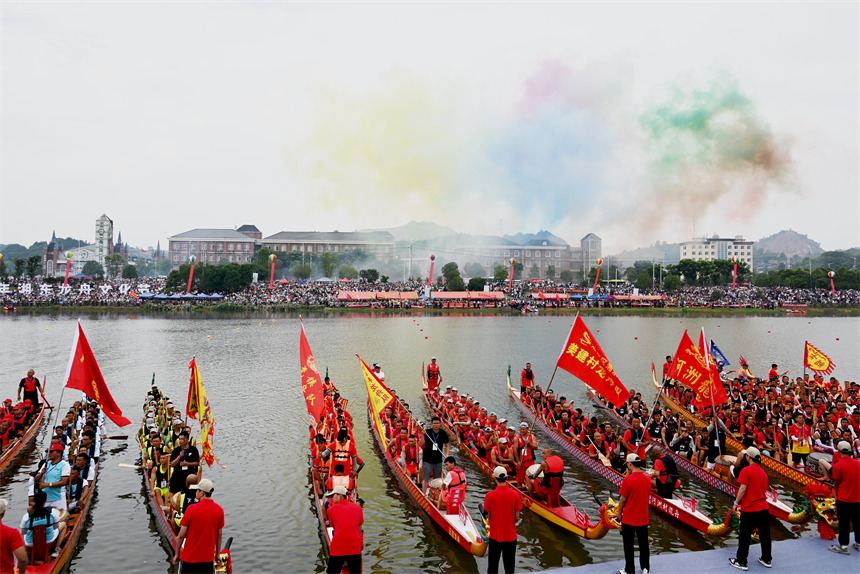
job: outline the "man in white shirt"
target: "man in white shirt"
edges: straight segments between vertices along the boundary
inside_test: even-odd
[[[381,370],[381,366],[377,363],[373,363],[374,373],[379,380],[383,382],[385,381],[385,376],[383,372]]]

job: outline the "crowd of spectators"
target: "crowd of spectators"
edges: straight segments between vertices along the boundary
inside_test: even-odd
[[[361,280],[349,282],[284,281],[276,283],[270,292],[268,282],[253,283],[243,290],[226,294],[219,302],[151,301],[146,294],[165,294],[166,279],[161,278],[121,279],[72,279],[66,287],[61,284],[48,284],[36,279],[0,278],[0,304],[10,308],[40,306],[94,306],[117,307],[147,304],[170,305],[229,304],[250,308],[265,306],[292,307],[348,307],[369,306],[381,308],[441,307],[452,303],[448,301],[422,299],[426,282],[418,280],[371,283]],[[506,306],[525,311],[555,307],[623,307],[645,305],[660,307],[739,307],[772,308],[799,306],[822,307],[860,307],[860,290],[839,290],[834,297],[829,289],[806,289],[783,287],[759,287],[740,285],[735,289],[730,286],[684,287],[674,293],[659,289],[636,290],[630,285],[616,285],[597,288],[596,299],[589,298],[589,286],[546,282],[517,281],[509,292],[507,282],[490,282],[487,287],[492,291],[505,292],[505,301],[469,301],[466,296],[456,305],[481,308]],[[384,299],[362,300],[338,299],[340,291],[401,292],[417,292],[419,299]],[[652,299],[615,299],[616,296],[648,296]],[[553,300],[553,293],[565,293],[569,299]],[[531,296],[543,292],[546,298]]]

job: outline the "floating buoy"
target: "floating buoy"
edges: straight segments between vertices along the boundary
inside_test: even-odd
[[[49,330],[49,328],[46,328],[46,330]]]
[[[207,339],[210,339],[211,337],[212,336],[207,336]]]
[[[261,326],[262,324],[260,321],[259,325]]]
[[[425,335],[425,339],[428,339],[427,335],[426,337]]]
[[[638,340],[638,337],[634,337],[635,340]]]
[[[839,339],[840,338],[836,338],[837,342]]]
[[[419,330],[422,332],[423,332],[423,329]]]
[[[241,328],[237,328],[237,331],[241,330],[239,329]]]
[[[768,332],[769,333],[771,333],[770,329]]]

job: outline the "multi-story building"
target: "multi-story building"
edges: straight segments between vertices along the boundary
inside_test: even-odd
[[[112,254],[114,245],[113,234],[113,221],[104,214],[95,221],[95,257],[97,262],[104,266],[105,257]]]
[[[380,231],[372,232],[305,232],[283,231],[262,239],[261,245],[273,252],[284,251],[292,251],[321,254],[327,252],[337,253],[359,249],[380,260],[383,264],[395,257],[395,239],[389,232]]]
[[[707,261],[724,260],[730,260],[733,255],[737,257],[739,262],[745,262],[752,270],[753,266],[753,241],[746,241],[741,235],[733,238],[722,238],[715,235],[711,237],[694,238],[692,241],[682,242],[679,248],[681,260],[688,259],[696,261],[703,260]]]
[[[584,264],[581,247],[574,247],[566,243],[549,239],[533,239],[523,244],[519,244],[499,236],[457,236],[451,240],[447,246],[447,258],[457,262],[461,269],[468,263],[478,263],[484,267],[485,276],[492,276],[497,265],[509,267],[511,257],[523,265],[524,277],[530,276],[533,269],[537,265],[539,277],[546,277],[546,270],[553,266],[557,279],[562,271],[569,270],[575,273],[581,272]],[[597,254],[600,250],[600,239],[597,238]],[[588,237],[597,237],[590,233]]]
[[[256,247],[254,238],[232,229],[195,229],[168,238],[169,244],[168,253],[174,269],[178,269],[180,265],[187,263],[192,255],[196,256],[198,261],[216,264],[223,259],[236,263],[244,263],[252,261]]]
[[[587,276],[591,269],[597,266],[597,260],[602,257],[602,239],[593,233],[589,233],[581,239],[580,245],[582,264],[582,269],[584,276]]]

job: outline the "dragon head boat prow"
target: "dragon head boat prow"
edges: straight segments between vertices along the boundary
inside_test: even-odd
[[[805,523],[815,518],[819,518],[818,525],[819,533],[823,539],[834,539],[835,537],[832,527],[836,520],[836,500],[829,489],[824,485],[816,483],[807,484],[803,492],[804,500],[800,505],[795,507],[793,512],[789,515],[789,522],[796,524]]]

